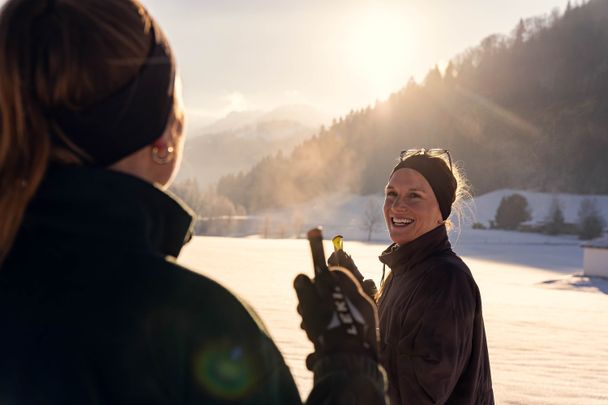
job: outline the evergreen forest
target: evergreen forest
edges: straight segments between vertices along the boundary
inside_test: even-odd
[[[464,169],[475,195],[503,188],[513,188],[552,192],[593,193],[608,193],[608,12],[608,0],[592,0],[575,6],[568,5],[564,11],[520,20],[509,35],[496,34],[486,37],[480,44],[455,56],[442,72],[435,66],[420,84],[412,80],[386,100],[334,120],[328,128],[322,127],[315,136],[302,142],[288,155],[280,152],[259,161],[251,170],[221,177],[216,192],[250,212],[303,202],[327,192],[342,191],[363,194],[380,192],[385,185],[390,168],[396,163],[400,150],[417,147],[438,147],[450,149],[452,158]]]

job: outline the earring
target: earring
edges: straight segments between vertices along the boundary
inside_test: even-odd
[[[158,146],[152,146],[152,158],[154,162],[160,165],[164,165],[169,163],[173,161],[175,155],[175,151],[173,146],[167,146],[163,154],[161,154]]]

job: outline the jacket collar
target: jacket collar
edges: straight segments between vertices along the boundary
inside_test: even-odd
[[[73,241],[85,240],[89,243],[100,243],[103,248],[123,247],[153,251],[164,256],[168,255],[177,257],[183,245],[191,239],[193,225],[193,213],[188,207],[170,194],[151,184],[133,176],[110,170],[86,167],[63,166],[49,168],[46,176],[29,206],[23,224],[22,233],[48,234],[50,238],[68,238]]]
[[[387,248],[379,257],[380,261],[388,266],[397,275],[408,270],[424,260],[429,256],[444,251],[451,251],[451,246],[449,242],[445,225],[441,225],[421,236],[409,243],[400,246],[394,243]]]

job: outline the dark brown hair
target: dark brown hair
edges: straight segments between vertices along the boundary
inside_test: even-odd
[[[64,107],[79,109],[87,107],[104,98],[125,84],[135,75],[147,56],[150,46],[151,19],[137,0],[9,0],[2,8],[0,21],[0,265],[9,252],[22,221],[25,210],[45,174],[49,159],[77,163],[79,159],[66,148],[54,146],[48,133],[59,133],[49,116],[53,108]]]

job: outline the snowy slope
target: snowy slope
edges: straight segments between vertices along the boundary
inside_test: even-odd
[[[347,239],[358,240],[367,240],[367,230],[364,225],[366,207],[372,200],[381,213],[384,197],[380,194],[364,196],[336,193],[317,198],[309,202],[278,210],[267,211],[257,215],[259,222],[268,217],[275,226],[287,229],[287,236],[292,236],[313,226],[322,225],[327,236],[341,232]],[[515,193],[523,195],[528,201],[532,218],[530,222],[542,222],[548,215],[554,201],[558,201],[562,209],[567,222],[577,222],[580,203],[586,199],[594,199],[604,218],[608,220],[608,195],[590,196],[543,193],[505,189],[479,196],[463,205],[462,218],[455,214],[451,217],[458,230],[467,234],[473,222],[480,222],[487,226],[494,216],[502,198]],[[573,240],[572,236],[558,238],[529,234],[511,233],[503,233],[503,239],[510,240],[515,239],[520,242],[530,241],[535,243],[545,241],[558,243],[562,240]],[[373,233],[372,240],[384,242],[390,240],[382,221]],[[483,234],[477,234],[476,238],[483,238]],[[257,229],[251,229],[251,233],[257,233]]]
[[[545,193],[506,189],[502,189],[485,194],[475,198],[476,214],[476,221],[488,225],[490,220],[494,219],[496,211],[502,198],[516,193],[522,195],[527,199],[531,215],[531,222],[541,222],[548,217],[551,208],[554,201],[558,202],[564,214],[566,222],[570,222],[574,223],[578,222],[578,212],[581,202],[586,199],[594,199],[597,205],[605,219],[608,219],[608,195],[580,195],[560,193]]]

